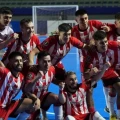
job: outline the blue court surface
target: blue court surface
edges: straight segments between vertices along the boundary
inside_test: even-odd
[[[76,48],[72,48],[68,55],[66,55],[64,59],[62,61],[64,65],[66,70],[71,70],[76,72],[77,76],[79,82],[81,82],[80,78],[81,74],[79,68],[79,59],[78,55],[77,50]],[[94,95],[93,95],[95,107],[97,111],[99,111],[100,114],[107,120],[109,119],[109,114],[105,112],[104,113],[105,101],[103,93],[103,90],[102,83],[103,82],[99,81],[97,86],[98,87],[94,89]],[[54,115],[53,106],[51,106],[47,113],[48,117],[49,120],[55,120],[54,117]],[[58,94],[59,89],[57,88],[59,87],[53,84],[51,84],[49,88],[49,92],[50,91],[54,93]],[[16,97],[19,98],[20,98],[21,93]],[[8,119],[11,120],[15,120],[17,119],[11,118]]]

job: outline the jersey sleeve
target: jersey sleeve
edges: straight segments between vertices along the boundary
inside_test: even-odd
[[[35,77],[35,73],[31,72],[28,72],[28,73],[25,79],[25,84],[27,84],[31,82],[34,78]]]
[[[51,43],[52,39],[50,36],[49,38],[48,38],[42,42],[42,43],[37,46],[37,48],[41,51],[46,51],[50,48],[52,41]]]
[[[118,41],[109,40],[108,43],[108,47],[109,49],[113,49],[119,47],[120,47],[120,42]]]
[[[37,47],[40,43],[40,41],[38,37],[39,36],[33,35],[33,39],[35,39],[35,43]]]
[[[72,37],[71,36],[70,41],[73,46],[78,48],[81,49],[83,48],[84,43],[82,42],[78,39],[74,37]]]

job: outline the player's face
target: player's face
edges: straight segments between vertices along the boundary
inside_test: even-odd
[[[120,20],[116,19],[115,22],[115,24],[116,28],[120,28]]]
[[[79,25],[80,29],[83,30],[87,29],[88,27],[88,15],[86,14],[82,15],[80,15],[76,17],[76,20]]]
[[[107,51],[108,47],[108,41],[106,37],[102,40],[95,41],[95,44],[97,48],[98,52],[102,53],[106,51]]]
[[[18,72],[22,71],[23,65],[23,60],[21,56],[16,56],[16,57],[10,60],[11,69],[14,71]]]
[[[62,30],[59,34],[59,36],[60,44],[64,44],[68,42],[70,37],[71,37],[71,30],[67,31],[69,32],[62,32]]]
[[[69,75],[66,79],[65,82],[66,84],[68,89],[71,90],[76,90],[77,88],[78,81],[76,75],[75,74],[71,74],[73,75]]]
[[[12,19],[12,15],[10,14],[0,14],[0,24],[4,26],[10,25],[8,24],[10,23]]]
[[[31,37],[34,33],[34,26],[32,22],[28,22],[30,23],[25,23],[21,28],[22,33],[26,36]]]
[[[38,60],[38,64],[40,69],[44,71],[48,71],[50,66],[51,66],[51,59],[50,55],[46,55],[48,56],[45,56],[42,58]]]

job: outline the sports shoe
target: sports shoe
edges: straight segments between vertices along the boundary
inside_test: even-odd
[[[107,105],[104,109],[105,112],[109,113],[109,108],[107,108]]]
[[[116,115],[111,115],[110,118],[110,120],[117,120]]]

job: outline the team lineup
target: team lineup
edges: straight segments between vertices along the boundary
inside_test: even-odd
[[[120,43],[119,39],[120,33],[120,13],[115,13],[115,24],[103,23],[97,20],[89,20],[87,11],[83,9],[80,9],[75,12],[75,16],[77,24],[73,28],[67,23],[63,23],[58,26],[58,31],[52,30],[56,33],[50,36],[42,42],[40,44],[40,41],[34,30],[34,25],[31,19],[27,18],[23,18],[20,22],[20,26],[21,32],[15,33],[9,26],[13,15],[11,9],[7,7],[2,7],[0,10],[0,50],[7,48],[0,62],[0,120],[6,120],[10,117],[17,118],[17,120],[48,120],[46,112],[52,104],[53,105],[55,116],[55,120],[105,120],[105,118],[95,109],[93,95],[94,90],[97,86],[97,82],[101,80],[103,84],[103,88],[105,99],[106,106],[104,106],[109,115],[109,120],[120,120],[120,53]],[[63,64],[61,60],[68,54],[72,47],[76,47],[78,50],[81,75],[81,83],[78,83],[77,77],[75,71],[66,71]],[[52,83],[59,86],[59,95],[48,91],[49,84]],[[22,97],[17,100],[13,100],[22,89]],[[36,64],[34,61],[34,56],[37,55]],[[41,119],[40,114],[43,114]],[[117,110],[115,110],[115,103],[116,107]]]

